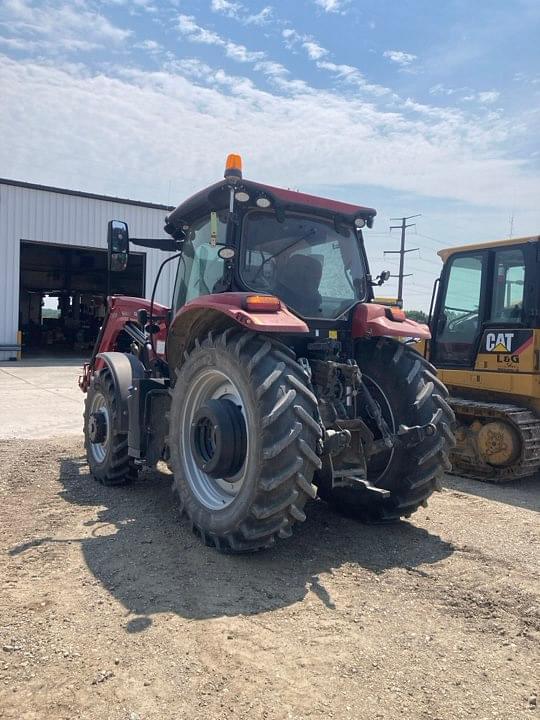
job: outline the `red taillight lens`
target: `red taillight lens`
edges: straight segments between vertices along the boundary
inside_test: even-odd
[[[249,295],[245,301],[245,309],[249,311],[258,312],[278,312],[281,308],[281,302],[278,297],[267,295]]]

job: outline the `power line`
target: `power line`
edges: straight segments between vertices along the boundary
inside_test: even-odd
[[[385,251],[384,254],[399,254],[399,274],[390,277],[398,277],[398,285],[397,302],[399,306],[403,306],[403,283],[404,277],[409,277],[413,274],[404,274],[404,262],[406,253],[419,250],[419,248],[405,249],[406,228],[415,226],[415,223],[407,224],[407,220],[422,216],[419,214],[400,218],[390,218],[391,222],[394,221],[401,220],[401,225],[390,226],[390,231],[394,229],[401,229],[401,235],[400,250],[396,251]]]
[[[419,237],[433,241],[433,242],[442,247],[446,248],[450,245],[449,244],[431,236],[416,231],[413,233]]]

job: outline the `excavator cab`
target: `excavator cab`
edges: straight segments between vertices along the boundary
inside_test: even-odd
[[[540,236],[442,250],[439,254],[444,263],[431,322],[432,338],[425,350],[451,392],[451,403],[458,420],[457,446],[452,455],[454,470],[483,479],[501,482],[531,475],[540,469],[540,382],[539,361],[540,337]]]

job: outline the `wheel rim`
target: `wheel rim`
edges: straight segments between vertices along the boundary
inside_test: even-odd
[[[379,384],[362,371],[362,379],[381,411],[383,417],[391,433],[395,435],[396,429],[395,420],[391,405],[386,395]],[[373,455],[368,459],[367,466],[368,479],[372,484],[376,484],[384,477],[390,466],[396,449],[393,447],[386,450],[383,450]],[[375,422],[368,423],[369,428],[373,431],[375,440],[381,439],[381,434]]]
[[[238,387],[222,372],[210,367],[198,374],[192,382],[184,399],[183,408],[181,415],[180,456],[184,469],[186,479],[194,495],[201,504],[211,510],[220,510],[229,506],[240,492],[245,479],[247,462],[245,459],[237,474],[227,478],[211,477],[200,468],[193,450],[191,441],[192,427],[198,410],[211,400],[229,400],[240,409],[247,429],[248,426],[243,399]],[[250,437],[249,431],[247,432],[245,457],[249,457]]]
[[[106,434],[105,439],[101,442],[96,443],[90,442],[90,452],[97,463],[102,463],[104,460],[108,452],[110,441],[110,420],[108,404],[106,399],[101,392],[96,392],[92,400],[89,413],[89,417],[95,413],[101,414],[104,420],[106,428]]]

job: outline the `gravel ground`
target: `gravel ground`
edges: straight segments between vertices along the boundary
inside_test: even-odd
[[[513,720],[536,717],[540,658],[539,481],[499,487],[449,477],[444,490],[409,521],[386,527],[367,527],[339,517],[320,501],[309,506],[308,520],[294,537],[271,551],[251,556],[222,556],[200,545],[180,519],[169,490],[170,475],[150,472],[128,489],[107,489],[95,484],[88,475],[80,440],[67,437],[54,440],[6,441],[0,444],[0,719],[95,720],[244,719],[282,720],[312,718],[455,720],[461,718]]]

